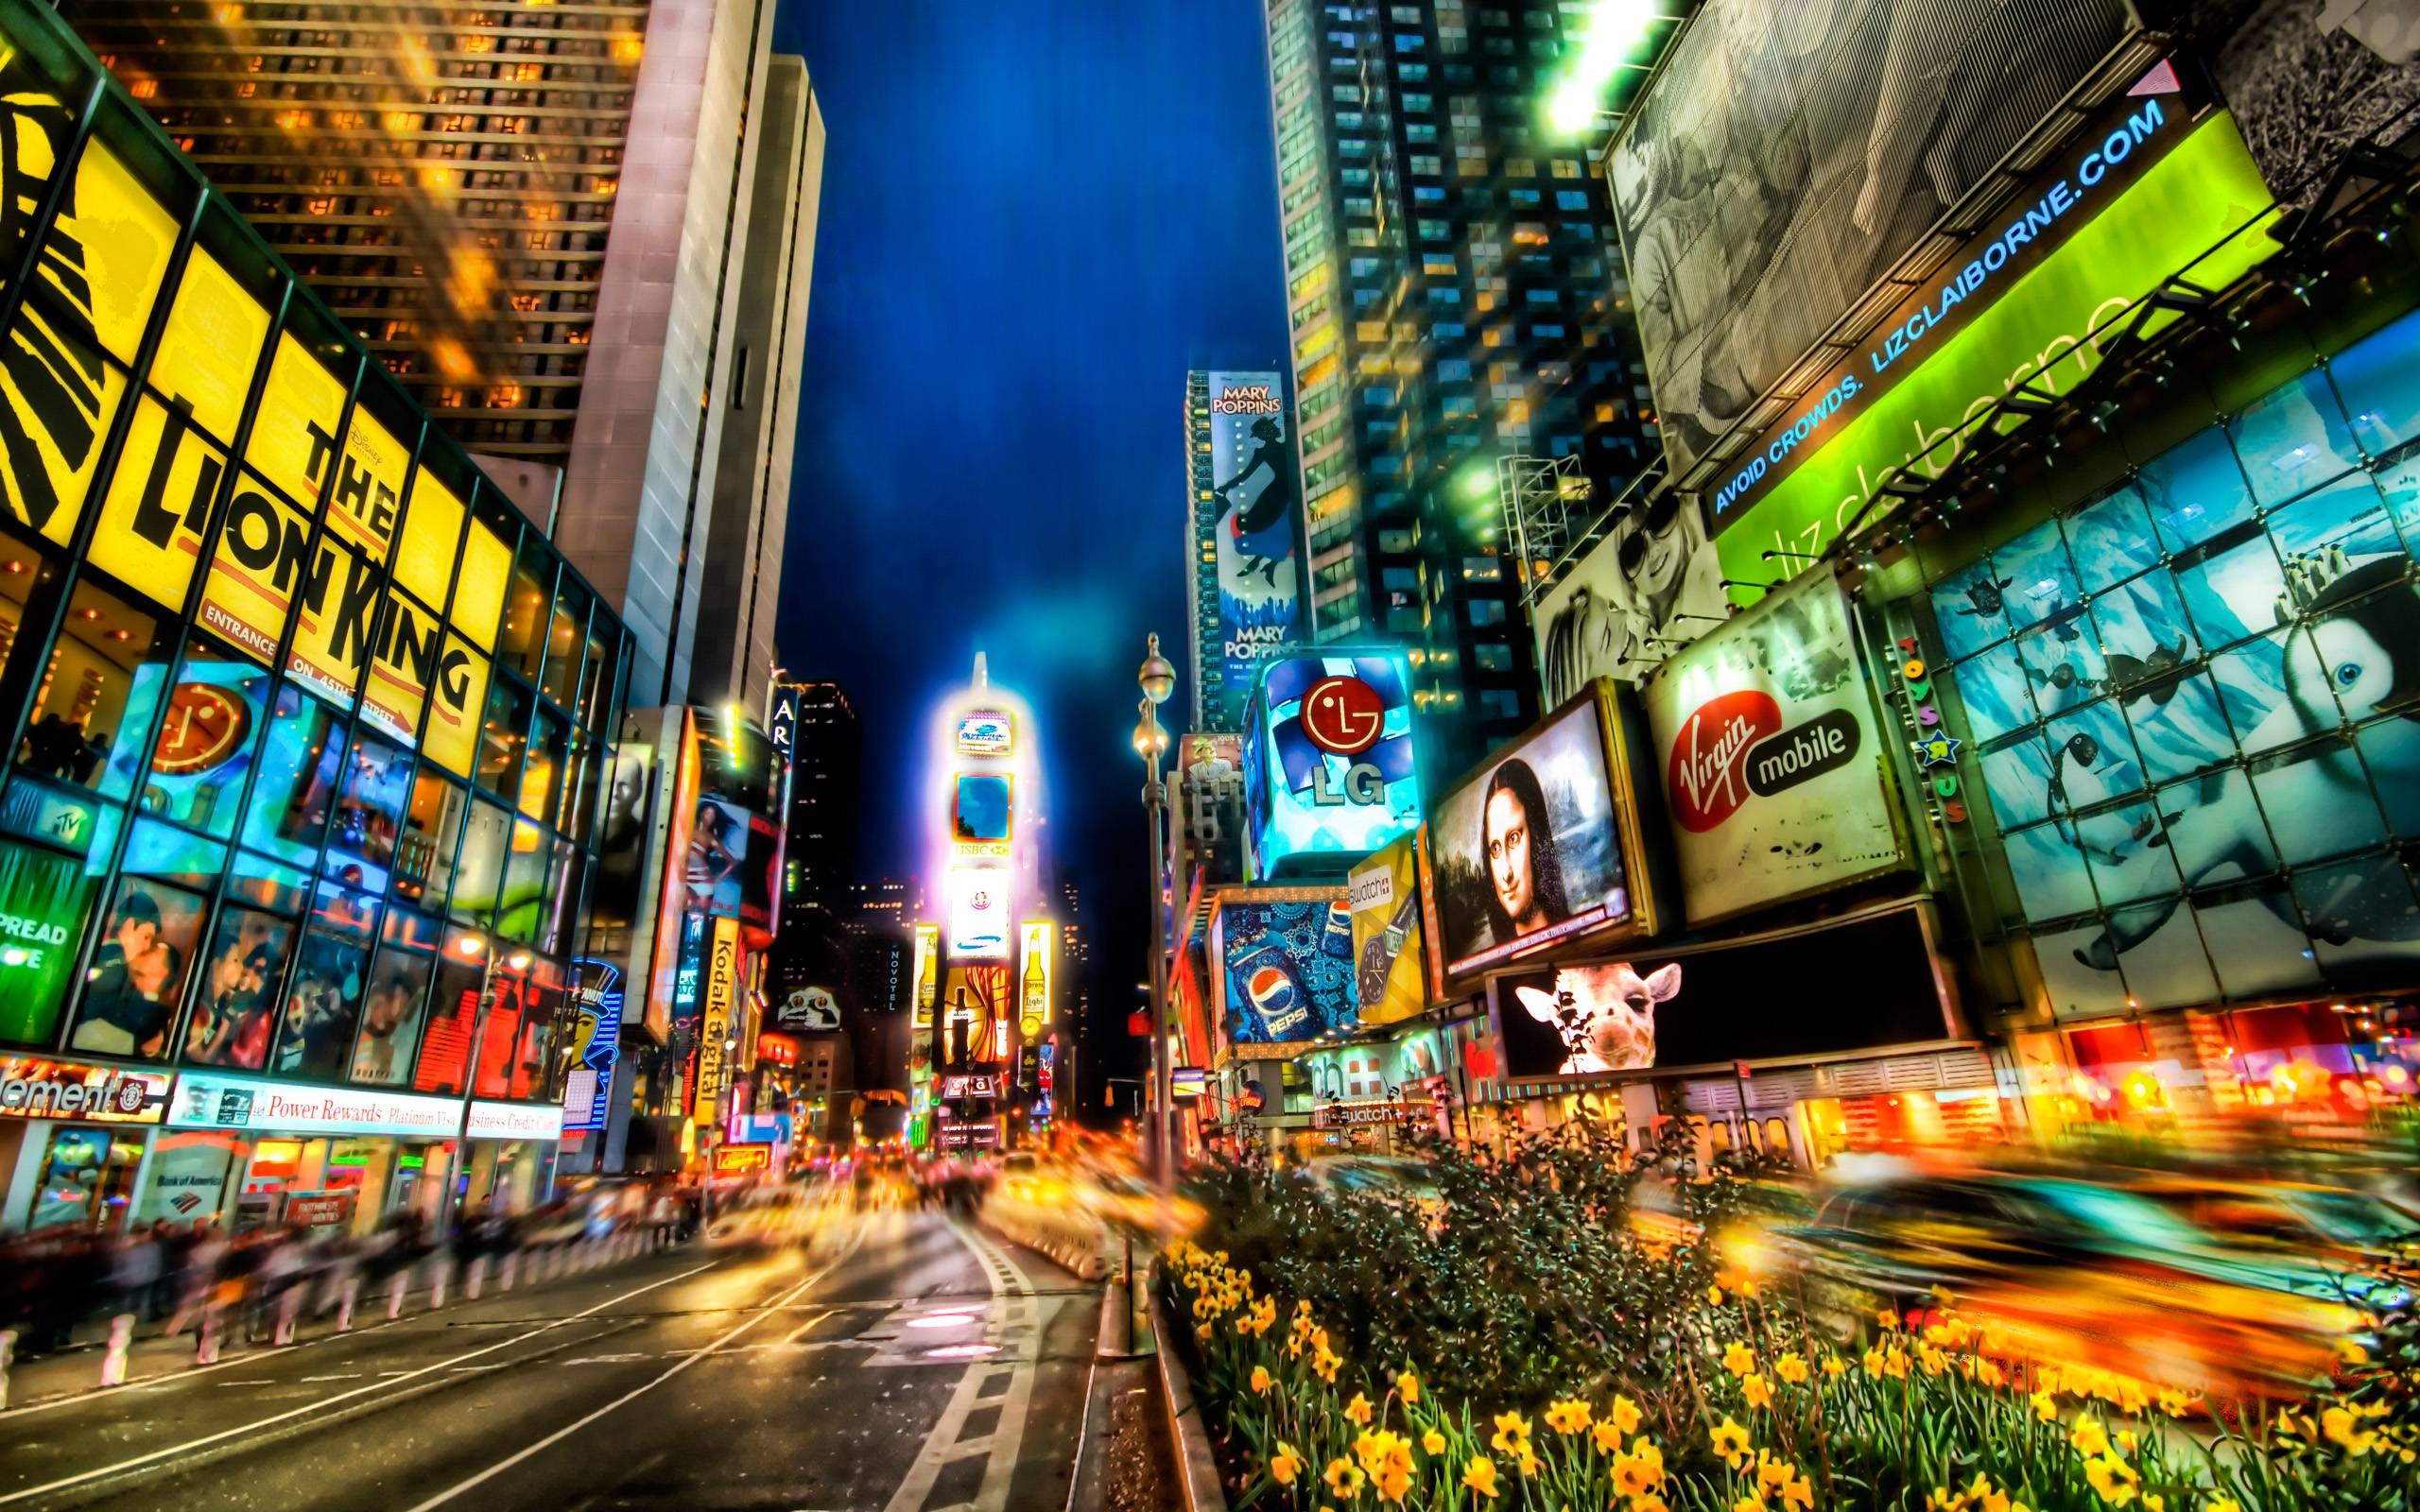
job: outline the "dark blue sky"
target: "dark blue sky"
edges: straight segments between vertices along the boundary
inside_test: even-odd
[[[1127,745],[1144,632],[1158,629],[1184,668],[1182,392],[1189,366],[1282,364],[1286,335],[1260,8],[1253,2],[892,0],[882,6],[785,0],[774,45],[804,55],[828,131],[778,645],[793,675],[838,679],[864,714],[869,753],[860,870],[896,873],[913,865],[921,730],[931,698],[987,651],[994,679],[1026,695],[1044,727],[1060,863],[1082,881],[1105,944],[1140,944],[1139,767]]]

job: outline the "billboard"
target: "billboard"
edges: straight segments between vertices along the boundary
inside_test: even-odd
[[[1439,803],[1427,830],[1441,958],[1447,975],[1458,976],[1573,936],[1626,925],[1649,934],[1656,927],[1651,897],[1636,873],[1640,846],[1624,739],[1613,703],[1613,684],[1602,681],[1523,734]]]
[[[730,1081],[733,1060],[724,1041],[736,1032],[740,987],[740,944],[738,921],[731,917],[714,919],[705,957],[701,995],[702,1018],[699,1031],[692,1114],[695,1125],[710,1125],[716,1122],[717,1101]]]
[[[1957,1037],[1955,1013],[1934,963],[1927,916],[1920,908],[1905,907],[1851,921],[1686,953],[1652,953],[1497,972],[1489,978],[1489,992],[1505,1078],[1533,1080],[1731,1065],[1742,1061],[1931,1043]],[[1776,989],[1776,984],[1838,981],[1844,962],[1853,963],[1855,1012],[1809,1013],[1804,995]]]
[[[1921,724],[1932,720],[1965,757],[1928,773],[1945,799],[1965,772],[1969,811],[1994,822],[2053,1009],[2066,1016],[2317,993],[2381,990],[2407,981],[2420,951],[2420,906],[2397,850],[2420,830],[2420,726],[2412,717],[2420,623],[2407,528],[2420,513],[2420,317],[2409,316],[2175,445],[2172,430],[2118,438],[2148,457],[2122,483],[1940,576],[1929,588],[1932,628],[1906,654],[1908,712]]]
[[[1006,867],[974,866],[953,868],[948,879],[949,927],[946,952],[952,959],[1007,960],[1010,954],[1009,936],[1011,873]]]
[[[1984,9],[1907,0],[1831,0],[1782,6],[1759,0],[1714,0],[1680,36],[1611,152],[1610,179],[1649,374],[1667,451],[1684,467],[1739,418],[1967,194],[1985,180],[2128,35],[2134,25],[2123,0],[2018,0]]]
[[[1208,374],[1210,485],[1207,513],[1215,511],[1218,620],[1225,706],[1215,713],[1221,724],[1236,724],[1262,660],[1302,636],[1303,620],[1298,553],[1300,540],[1299,472],[1289,433],[1281,373],[1215,371]]]
[[[1721,619],[1731,605],[1720,581],[1723,570],[1710,547],[1701,508],[1685,494],[1670,489],[1614,520],[1606,536],[1536,605],[1537,645],[1544,706],[1555,707],[1577,696],[1599,676],[1633,683],[1666,658],[1668,649],[1653,643],[1687,641],[1706,621]]]
[[[1056,971],[1056,926],[1048,920],[1032,920],[1020,926],[1020,959],[1018,1018],[1020,1036],[1028,1042],[1038,1039],[1052,1016],[1053,988]]]
[[[1009,1011],[1009,968],[1004,965],[952,965],[948,970],[939,1008],[942,1065],[989,1062]]]
[[[2098,368],[2102,343],[2094,335],[2187,264],[2197,285],[2222,288],[2275,249],[2276,242],[2263,234],[2229,235],[2261,214],[2270,198],[2231,119],[2221,113],[2186,125],[2173,95],[2136,100],[2125,135],[2149,128],[2141,145],[2152,164],[2088,219],[2067,212],[2066,238],[2014,282],[1989,278],[1936,327],[1887,329],[1853,360],[1868,369],[1838,380],[1836,392],[1857,384],[1858,405],[1816,418],[1810,406],[1791,422],[1811,421],[1806,445],[1789,448],[1785,471],[1768,459],[1778,439],[1717,479],[1710,501],[1722,576],[1754,581],[1774,575],[1763,553],[1818,554],[1856,518],[1878,519],[1893,502],[1887,494],[1868,514],[1866,501],[1892,470],[1906,466],[1920,481],[1944,477],[1971,441],[1961,428],[2021,382],[2046,397],[2070,392]],[[2107,136],[2063,158],[2045,196],[2061,192],[2083,204],[2081,182],[2092,155],[2109,156]],[[1870,396],[1864,386],[1878,356],[1901,377]],[[1967,251],[1967,263],[2006,243],[2014,228],[2002,228]],[[2156,332],[2173,317],[2159,311],[2144,329]],[[2019,214],[2031,216],[2043,209],[2039,198]],[[1938,302],[1955,284],[1932,292]]]
[[[1254,879],[1331,863],[1336,868],[1418,827],[1421,812],[1408,665],[1400,652],[1294,655],[1266,662],[1251,706],[1252,737],[1242,745],[1249,859]],[[1287,866],[1297,855],[1312,859]]]
[[[1646,682],[1641,694],[1653,735],[1654,768],[1662,776],[1685,911],[1695,926],[1907,865],[1879,728],[1842,592],[1833,572],[1809,573],[1678,653]]]
[[[954,738],[954,747],[959,754],[982,757],[1007,757],[1013,751],[1013,720],[1006,712],[994,710],[974,710],[958,716]]]
[[[1392,1023],[1415,1017],[1426,1007],[1428,983],[1416,850],[1418,834],[1399,836],[1349,873],[1347,898],[1351,917],[1357,1006],[1360,1023],[1367,1025]]]
[[[1298,1044],[1356,1024],[1357,1010],[1351,921],[1341,891],[1332,888],[1240,888],[1222,891],[1211,920],[1211,953],[1215,961],[1213,1011],[1222,1025],[1224,1041],[1240,1057],[1286,1057]]]
[[[955,780],[952,816],[952,840],[961,847],[1004,846],[1013,838],[1012,778],[1009,773],[979,772],[959,774]]]
[[[941,928],[936,924],[919,923],[914,926],[911,1001],[913,1027],[929,1027],[940,989],[939,951]]]
[[[616,963],[587,957],[574,959],[577,986],[571,1050],[573,1081],[589,1093],[584,1107],[576,1108],[567,1090],[563,1119],[563,1132],[600,1131],[606,1126],[625,1000],[624,972]]]

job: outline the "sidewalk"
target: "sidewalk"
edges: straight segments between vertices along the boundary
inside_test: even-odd
[[[133,1385],[172,1376],[264,1358],[284,1351],[268,1342],[275,1321],[274,1311],[259,1319],[257,1343],[246,1341],[243,1309],[228,1309],[219,1325],[220,1355],[217,1366],[199,1366],[194,1325],[175,1336],[165,1332],[167,1319],[138,1323],[127,1355],[123,1385]],[[12,1412],[100,1390],[111,1320],[101,1315],[79,1324],[65,1349],[13,1362],[7,1370],[5,1406]],[[589,1275],[660,1251],[644,1232],[633,1232],[556,1250],[524,1250],[515,1257],[512,1291],[517,1295]],[[409,1266],[400,1319],[425,1316],[441,1268],[446,1283],[444,1308],[450,1311],[468,1301],[467,1275],[442,1256],[432,1256]],[[304,1295],[294,1319],[291,1349],[339,1337],[336,1293],[317,1278],[296,1289]],[[364,1280],[356,1296],[350,1332],[357,1334],[388,1324],[389,1282]],[[493,1263],[483,1268],[479,1299],[491,1300],[504,1293],[502,1266]]]

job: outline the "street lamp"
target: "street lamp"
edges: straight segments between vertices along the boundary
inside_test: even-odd
[[[1162,825],[1166,796],[1160,763],[1168,747],[1168,735],[1156,719],[1156,707],[1167,700],[1174,689],[1175,670],[1160,651],[1159,636],[1149,635],[1147,654],[1136,678],[1145,696],[1137,705],[1140,717],[1132,734],[1132,747],[1144,764],[1148,779],[1141,793],[1147,817],[1148,864],[1147,880],[1150,903],[1149,941],[1153,1119],[1150,1131],[1160,1201],[1160,1224],[1164,1244],[1169,1236],[1174,1178],[1170,1076],[1165,1036],[1166,963],[1162,952],[1166,936],[1161,872],[1164,850]]]

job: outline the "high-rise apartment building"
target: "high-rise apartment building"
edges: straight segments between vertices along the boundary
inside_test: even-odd
[[[1324,0],[1268,0],[1267,21],[1314,636],[1320,642],[1383,640],[1405,644],[1414,664],[1415,695],[1447,767],[1458,767],[1536,715],[1535,675],[1512,558],[1497,537],[1495,466],[1504,456],[1569,457],[1608,499],[1651,460],[1655,447],[1609,199],[1582,142],[1562,140],[1542,119],[1556,66],[1592,9],[1539,0],[1374,4]]]
[[[760,507],[765,474],[786,478],[790,426],[737,422],[756,474],[727,484],[729,419],[741,404],[783,403],[771,349],[793,333],[804,302],[799,234],[812,244],[813,207],[776,206],[779,235],[758,229],[761,146],[820,163],[820,116],[797,104],[804,70],[773,76],[769,42],[774,0],[496,0],[475,7],[327,0],[216,6],[193,0],[62,0],[61,12],[228,196],[626,617],[634,644],[629,700],[637,707],[687,701],[715,517],[725,490],[751,506],[742,542],[778,540]],[[796,291],[741,315],[758,247],[774,265],[765,276]],[[810,191],[818,179],[792,171],[788,183]]]

